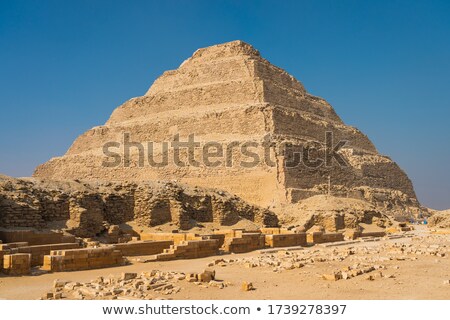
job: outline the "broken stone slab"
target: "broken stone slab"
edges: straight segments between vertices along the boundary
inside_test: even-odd
[[[226,286],[225,285],[222,281],[212,280],[207,284],[211,287],[216,287],[220,289],[222,289]]]
[[[63,280],[55,279],[53,283],[53,288],[62,288],[67,284],[70,282],[68,281]]]
[[[137,273],[133,273],[125,272],[123,273],[122,274],[120,280],[122,281],[126,281],[134,279],[137,277]]]
[[[337,281],[341,279],[342,279],[342,274],[339,270],[339,272],[334,272],[330,274],[324,274],[322,275],[322,279],[330,281]]]

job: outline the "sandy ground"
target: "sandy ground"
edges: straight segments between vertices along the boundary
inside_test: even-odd
[[[231,263],[224,266],[215,266],[216,278],[232,283],[227,287],[221,289],[183,281],[176,284],[182,288],[179,292],[163,297],[167,299],[450,299],[450,284],[445,283],[450,277],[450,260],[448,256],[448,249],[450,245],[450,235],[435,236],[431,241],[424,230],[417,230],[414,238],[407,238],[358,243],[339,247],[341,251],[351,247],[362,250],[378,248],[395,242],[415,245],[435,245],[446,246],[447,254],[443,257],[424,254],[410,254],[406,260],[396,258],[381,262],[385,268],[382,272],[394,276],[390,278],[380,276],[371,281],[366,279],[367,275],[358,276],[347,280],[329,281],[321,279],[321,275],[332,272],[355,262],[355,259],[378,259],[369,253],[353,255],[341,261],[316,261],[301,268],[274,272],[272,267],[261,267],[247,268],[241,263]],[[227,255],[190,260],[179,260],[163,262],[136,263],[126,266],[102,269],[72,272],[66,272],[19,277],[0,277],[0,299],[39,299],[43,293],[51,290],[53,281],[59,279],[82,282],[88,282],[99,276],[106,276],[123,272],[138,272],[154,270],[185,272],[202,272],[210,262],[217,258],[232,259],[256,259],[262,256],[259,251],[243,254]],[[330,247],[315,246],[298,251],[305,254],[320,249],[321,255],[330,256],[336,248]],[[243,281],[252,282],[256,290],[244,292],[240,290]]]

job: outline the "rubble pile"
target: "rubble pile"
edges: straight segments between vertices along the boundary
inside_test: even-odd
[[[148,272],[143,272],[139,274],[130,272],[124,273],[118,276],[112,275],[105,277],[99,277],[89,282],[84,283],[61,280],[55,280],[52,289],[44,294],[40,299],[47,300],[74,299],[83,300],[120,300],[143,299],[147,300],[162,299],[172,294],[180,292],[182,282],[186,282],[205,287],[215,287],[222,289],[232,284],[215,279],[215,270],[211,269],[207,269],[200,273],[191,273],[187,274],[179,272],[152,270]]]

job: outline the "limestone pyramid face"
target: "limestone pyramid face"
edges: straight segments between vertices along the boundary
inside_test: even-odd
[[[307,93],[303,85],[292,76],[262,58],[257,50],[242,41],[235,41],[198,50],[176,70],[167,71],[156,80],[144,96],[131,99],[116,109],[105,125],[92,128],[78,138],[64,156],[52,159],[36,168],[34,176],[59,180],[69,179],[115,181],[172,180],[193,185],[223,189],[238,195],[249,202],[265,206],[292,203],[314,195],[328,192],[329,185],[333,195],[366,199],[380,206],[391,208],[417,207],[418,203],[411,182],[403,171],[390,158],[380,155],[368,137],[355,128],[344,124],[331,106],[324,100]],[[173,141],[187,142],[190,136],[196,144],[195,149],[181,148],[174,152]],[[330,148],[338,145],[340,141],[346,141],[345,145],[336,149],[331,161],[325,161]],[[128,157],[125,145],[130,146]],[[331,133],[333,141],[326,140]]]

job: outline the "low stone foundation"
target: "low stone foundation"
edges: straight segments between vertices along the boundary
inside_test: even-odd
[[[265,244],[265,236],[260,233],[247,233],[237,232],[234,234],[238,237],[231,237],[225,238],[225,242],[223,248],[225,252],[236,253],[243,253],[252,251],[264,248]]]
[[[37,232],[33,230],[10,230],[0,229],[0,239],[5,243],[26,242],[30,245],[41,245],[45,244],[66,243],[71,243],[75,242],[75,237],[70,235],[65,235],[59,232]]]
[[[30,244],[27,242],[13,242],[11,243],[6,243],[0,244],[0,251],[7,251],[16,248],[28,246]]]
[[[210,256],[217,255],[219,251],[219,243],[217,239],[210,239],[208,240],[191,240],[183,241],[176,245],[172,245],[169,249],[165,249],[163,253],[155,255],[154,259],[159,261],[179,259],[189,259],[206,257]]]
[[[354,240],[361,237],[382,237],[386,236],[387,232],[388,231],[379,231],[367,232],[351,229],[345,231],[344,234],[345,239],[350,240]]]
[[[44,256],[49,254],[53,250],[76,249],[80,247],[78,243],[58,243],[54,244],[41,245],[29,246],[25,246],[14,249],[10,249],[12,253],[27,253],[31,254],[31,266],[42,266],[44,261]]]
[[[165,241],[139,241],[126,243],[122,243],[113,245],[114,249],[120,250],[123,256],[131,256],[150,255],[154,255],[162,252],[166,249],[171,248],[169,247],[175,243],[171,240],[167,240]]]
[[[206,235],[202,235],[201,238],[201,239],[205,240],[209,240],[214,239],[218,241],[218,246],[220,249],[223,245],[225,240],[225,235],[221,234],[210,234]]]
[[[386,236],[386,232],[382,231],[378,231],[380,232],[361,232],[359,236],[360,237],[382,237]]]
[[[261,233],[268,235],[277,234],[291,234],[294,232],[287,230],[289,229],[283,228],[260,228]]]
[[[272,248],[277,247],[301,246],[305,246],[307,244],[306,233],[294,233],[290,234],[275,234],[265,235],[265,245]]]
[[[44,256],[44,264],[42,269],[45,270],[54,272],[61,271],[73,271],[108,267],[121,265],[123,262],[122,252],[111,246],[109,247],[97,248],[81,249],[63,250],[51,251],[49,255]]]
[[[3,272],[8,275],[13,276],[17,276],[26,275],[30,274],[30,267],[31,255],[24,253],[19,253],[15,254],[5,254],[3,257]]]
[[[144,233],[140,234],[140,240],[151,241],[172,241],[175,245],[183,241],[192,240],[199,240],[202,238],[197,235],[198,234],[190,233]]]
[[[5,244],[0,242],[0,271],[2,270],[3,264],[3,260],[4,256],[12,253],[11,250],[16,248],[21,247],[28,246],[28,243],[26,242],[21,242],[11,243]]]
[[[338,232],[334,233],[314,232],[310,232],[312,233],[307,233],[307,242],[316,244],[323,243],[340,241],[344,241],[344,237],[343,233]]]

